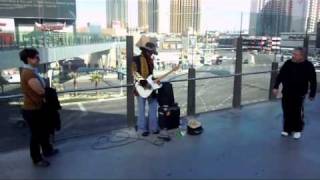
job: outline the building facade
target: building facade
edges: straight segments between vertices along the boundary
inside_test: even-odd
[[[142,31],[147,32],[159,32],[159,7],[158,0],[139,0],[138,3],[138,13],[139,11],[138,20],[139,27]]]
[[[122,28],[127,28],[128,24],[128,0],[106,0],[106,10],[107,28],[114,28],[114,26],[119,26]]]
[[[271,0],[267,1],[264,1],[264,5],[260,12],[257,15],[256,31],[256,35],[261,36],[280,36],[281,31],[282,32],[286,32],[290,31],[292,12],[292,1],[290,0]]]
[[[186,33],[191,29],[193,33],[200,32],[200,28],[201,8],[201,0],[171,0],[170,19],[170,32],[173,33]]]
[[[249,32],[250,35],[275,36],[279,36],[283,32],[315,32],[316,28],[316,24],[320,18],[319,12],[320,6],[320,0],[252,0],[251,5],[251,10]]]

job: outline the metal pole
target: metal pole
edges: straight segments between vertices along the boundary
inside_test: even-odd
[[[304,39],[304,43],[305,55],[306,59],[308,59],[309,53],[309,36],[307,33]]]
[[[305,50],[305,55],[306,59],[308,59],[309,51],[309,40],[308,29],[310,22],[310,17],[308,17],[307,20],[307,26],[305,31],[305,35],[304,42],[303,46]]]
[[[127,88],[127,118],[128,126],[130,127],[134,127],[136,123],[135,120],[135,110],[134,97],[133,90],[134,92],[134,87],[130,86],[128,87]],[[133,49],[134,43],[133,36],[127,36],[126,40],[126,44],[127,62],[127,84],[133,84],[133,76],[131,71],[133,55]]]
[[[16,42],[17,46],[20,47],[20,34],[19,27],[19,23],[17,19],[14,19],[15,32]]]
[[[270,79],[269,94],[269,100],[275,100],[276,98],[276,96],[274,96],[272,91],[273,89],[273,87],[276,81],[276,78],[278,74],[277,69],[278,71],[278,63],[276,62],[272,62],[271,75]]]
[[[121,74],[120,86],[123,86],[123,75]],[[123,87],[121,87],[120,90],[120,96],[123,96]]]
[[[191,68],[194,68],[194,47],[192,47],[192,64]]]
[[[196,92],[196,88],[195,90],[196,85],[196,81],[194,79],[196,75],[196,72],[194,68],[192,66],[190,69],[189,67],[188,78],[188,89],[187,106],[187,115],[190,116],[195,115],[195,106],[196,98],[195,100]]]
[[[242,70],[242,55],[243,51],[242,46],[242,37],[241,34],[237,41],[236,57],[235,70],[234,84],[233,95],[233,108],[240,108],[241,106],[241,101],[242,83],[242,74],[241,76]]]

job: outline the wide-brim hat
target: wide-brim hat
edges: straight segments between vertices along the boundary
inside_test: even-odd
[[[200,122],[196,120],[189,120],[188,123],[187,129],[187,133],[190,135],[198,135],[202,134],[203,130],[203,128],[201,122]]]
[[[188,122],[188,126],[191,128],[195,129],[201,127],[202,126],[201,122],[200,122],[196,120],[189,120]]]
[[[140,48],[140,49],[144,49],[150,51],[155,54],[157,55],[158,54],[157,49],[156,40],[157,39],[153,38],[143,35],[136,44],[136,46]]]

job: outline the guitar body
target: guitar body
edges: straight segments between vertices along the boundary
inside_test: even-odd
[[[147,98],[151,95],[153,91],[161,88],[162,87],[161,83],[160,85],[155,83],[154,82],[152,79],[152,75],[151,75],[146,79],[148,83],[148,86],[146,87],[141,86],[139,82],[136,82],[135,85],[136,90],[141,97],[143,98]]]
[[[162,86],[162,84],[158,84],[154,82],[152,75],[151,75],[146,79],[145,80],[147,81],[147,85],[144,87],[143,87],[138,80],[135,84],[135,86],[136,90],[141,97],[143,98],[147,98],[151,95],[153,91],[161,88]],[[180,66],[180,63],[179,65],[175,67],[169,72],[164,75],[163,75],[156,80],[158,83],[162,79],[169,75],[171,73],[177,70]]]

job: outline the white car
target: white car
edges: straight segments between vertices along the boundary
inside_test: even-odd
[[[20,83],[20,75],[18,74],[14,74],[12,75],[4,76],[5,79],[10,83]]]
[[[314,67],[317,67],[315,68],[320,67],[320,62],[318,61],[310,61],[313,63]]]
[[[20,83],[20,77],[19,73],[2,73],[1,75],[3,78],[5,80],[9,83]]]

